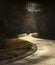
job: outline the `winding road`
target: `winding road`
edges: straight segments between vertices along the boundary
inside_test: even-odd
[[[6,64],[3,65],[55,65],[55,40],[49,40],[37,38],[32,37],[30,33],[29,35],[27,35],[24,37],[20,37],[20,39],[26,40],[32,42],[34,45],[35,43],[38,48],[38,50],[33,54],[24,58],[20,60],[17,60],[13,62]],[[2,64],[1,63],[1,65],[2,65]]]

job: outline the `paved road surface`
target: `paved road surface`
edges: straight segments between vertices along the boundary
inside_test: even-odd
[[[5,65],[55,65],[55,40],[49,40],[36,38],[31,37],[31,35],[28,35],[24,37],[20,37],[20,39],[24,39],[29,41],[32,42],[38,46],[38,51],[37,51],[33,54],[24,58],[24,59],[19,60],[6,64],[2,64]]]

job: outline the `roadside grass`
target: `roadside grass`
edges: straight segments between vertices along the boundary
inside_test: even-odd
[[[1,44],[0,45],[0,60],[10,59],[14,57],[20,56],[24,54],[31,49],[32,45],[33,44],[27,41],[16,38],[11,38],[13,39],[3,39]]]

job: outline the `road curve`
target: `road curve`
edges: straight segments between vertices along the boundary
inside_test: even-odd
[[[48,40],[44,39],[36,38],[31,37],[31,34],[28,34],[30,35],[26,35],[25,37],[20,37],[20,39],[22,39],[32,42],[32,43],[37,45],[38,47],[38,51],[37,51],[33,54],[24,58],[20,60],[16,60],[16,61],[10,63],[4,64],[2,65],[55,65],[55,40]]]

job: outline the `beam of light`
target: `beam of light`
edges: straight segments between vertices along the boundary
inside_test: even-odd
[[[26,4],[26,8],[25,6],[26,10],[24,16],[24,23],[23,28],[24,26],[23,31],[24,31],[28,33],[32,32],[30,33],[35,32],[37,31],[37,16],[35,15],[39,15],[37,13],[41,10],[40,5],[37,3],[31,2],[27,2]]]
[[[36,31],[36,22],[35,13],[31,11],[36,10],[35,9],[36,4],[34,3],[32,3],[28,2],[26,6],[26,10],[27,10],[25,14],[24,23],[24,31],[26,31],[28,33],[35,31]],[[28,11],[29,9],[30,11]]]

